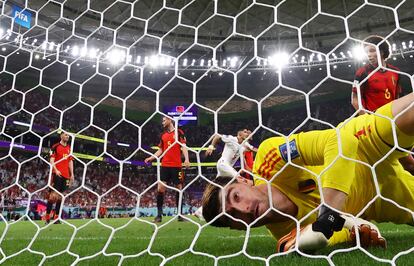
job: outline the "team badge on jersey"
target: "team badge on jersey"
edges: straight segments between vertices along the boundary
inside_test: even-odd
[[[299,152],[297,148],[296,140],[293,140],[289,142],[290,150],[290,154],[291,160],[292,160],[299,157],[300,156]],[[287,162],[288,160],[288,152],[286,143],[281,145],[280,144],[279,149],[280,153],[284,161]]]

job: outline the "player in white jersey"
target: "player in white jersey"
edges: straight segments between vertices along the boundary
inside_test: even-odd
[[[217,161],[217,176],[222,176],[234,178],[234,177],[238,177],[241,175],[234,169],[234,165],[240,157],[240,153],[243,157],[245,151],[250,150],[257,153],[257,148],[253,147],[249,142],[245,141],[251,133],[251,131],[247,129],[242,129],[237,132],[237,136],[227,135],[215,135],[213,139],[211,144],[206,151],[206,156],[211,155],[215,149],[215,147],[221,139],[225,143],[221,158]],[[202,220],[204,220],[202,214],[202,206],[193,214],[197,217]],[[244,156],[241,161],[244,163]]]
[[[227,135],[215,135],[213,139],[206,152],[207,156],[211,155],[215,149],[215,147],[220,140],[225,143],[221,158],[217,161],[217,176],[236,177],[240,174],[234,169],[234,165],[240,157],[240,154],[244,155],[244,151],[249,150],[256,152],[258,150],[245,140],[248,138],[250,130],[246,129],[242,129],[237,132],[237,136]]]

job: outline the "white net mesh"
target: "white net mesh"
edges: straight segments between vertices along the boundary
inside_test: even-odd
[[[275,254],[275,242],[266,230],[253,229],[252,224],[245,224],[247,232],[216,229],[188,215],[200,207],[203,188],[215,178],[218,152],[207,158],[204,153],[214,134],[235,134],[238,128],[252,128],[254,146],[270,136],[286,136],[300,131],[333,127],[348,117],[356,115],[348,100],[356,69],[367,63],[357,47],[367,35],[379,34],[391,43],[392,53],[389,61],[398,66],[404,95],[413,90],[413,0],[337,1],[252,0],[240,1],[198,0],[131,1],[31,0],[1,1],[0,44],[0,119],[2,127],[0,138],[1,206],[0,262],[15,264],[82,263],[134,264],[141,263],[154,264],[163,263],[188,264],[301,263],[300,259]],[[156,152],[161,130],[160,119],[163,115],[177,116],[183,124],[189,148],[191,167],[186,170],[186,182],[182,191],[168,184],[164,205],[164,213],[173,217],[155,225],[150,218],[156,214],[156,189],[160,174],[158,164],[167,151],[150,167],[143,160]],[[57,131],[62,129],[70,133],[75,177],[74,185],[63,194],[63,206],[59,214],[62,225],[50,224],[46,226],[40,221],[51,184],[50,148],[58,139]],[[308,258],[319,258],[330,262],[346,263],[353,258],[344,254],[358,249],[374,260],[393,264],[413,250],[412,237],[407,233],[408,240],[385,254],[379,251],[364,250],[360,245],[331,249],[320,255],[301,254]],[[374,172],[376,195],[359,214],[381,199],[413,215],[411,210],[381,195]],[[177,224],[176,191],[187,223]],[[388,226],[384,235],[399,238],[398,232],[407,228]],[[362,263],[364,256],[360,254],[355,263]],[[297,225],[313,214],[309,212]],[[368,166],[374,171],[377,165]]]

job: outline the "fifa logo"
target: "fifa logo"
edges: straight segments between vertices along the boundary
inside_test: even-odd
[[[29,21],[27,15],[26,16],[23,12],[15,11],[14,17],[28,23]]]

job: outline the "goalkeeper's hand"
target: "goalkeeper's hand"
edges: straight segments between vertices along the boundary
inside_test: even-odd
[[[355,218],[355,224],[353,219],[347,216],[341,215],[345,222],[343,226],[350,231],[350,244],[356,245],[357,241],[357,234],[355,230],[355,225],[357,225],[361,246],[365,248],[372,247],[379,247],[386,248],[386,240],[381,235],[378,228],[373,224],[365,220],[359,218]],[[314,251],[326,247],[328,244],[328,238],[321,232],[315,230],[313,224],[310,224],[301,228],[298,245],[299,249],[303,251]],[[279,239],[277,243],[277,252],[286,252],[295,248],[297,239],[297,230],[295,227],[291,232]]]

